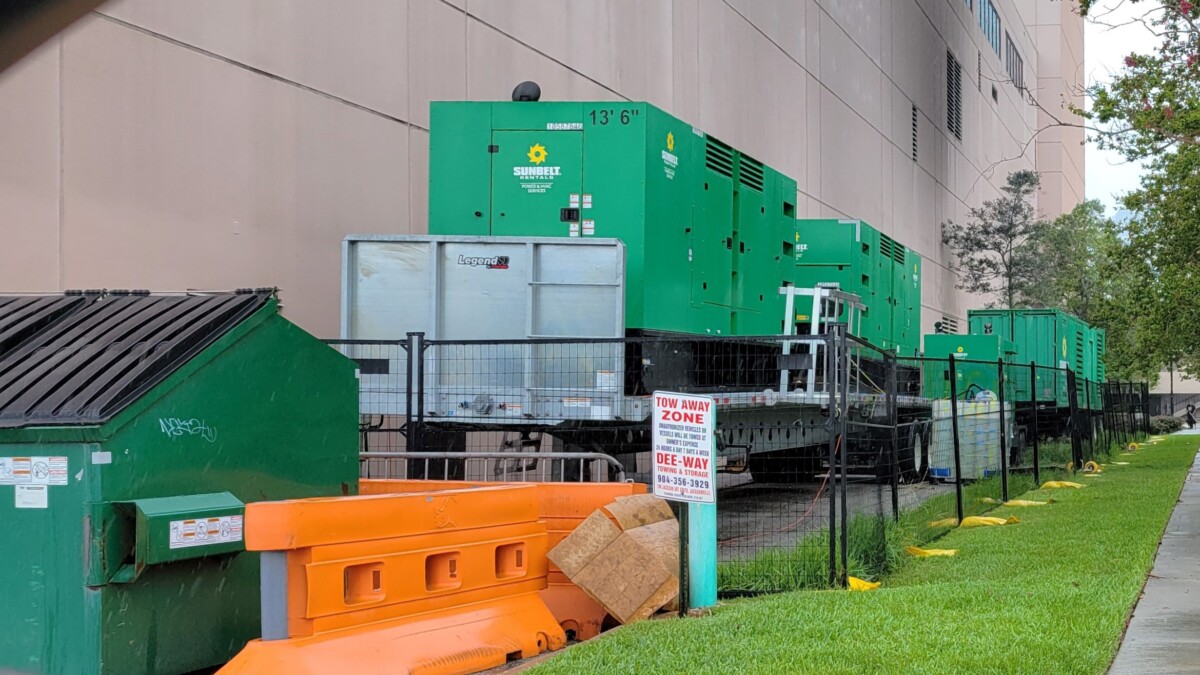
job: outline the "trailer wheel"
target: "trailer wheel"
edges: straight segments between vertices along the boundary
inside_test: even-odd
[[[929,472],[929,454],[933,429],[932,421],[926,420],[920,426],[921,452],[917,480],[925,481],[930,479]]]
[[[923,422],[908,425],[900,440],[900,447],[898,451],[898,459],[900,478],[907,483],[918,482],[925,479],[928,469],[928,456],[930,440],[930,424]]]
[[[892,447],[891,431],[875,429],[860,440],[863,449],[856,453],[851,452],[851,466],[874,466],[875,480],[880,483],[891,483],[893,469],[897,474],[898,482],[908,483],[923,480],[928,472],[929,428],[928,422],[916,422],[903,425],[898,430],[895,464],[893,468],[889,451]]]

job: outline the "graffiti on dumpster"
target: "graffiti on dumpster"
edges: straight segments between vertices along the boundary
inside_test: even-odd
[[[203,420],[193,418],[189,419],[177,418],[159,418],[160,430],[173,440],[185,435],[198,436],[211,443],[216,439],[216,429]]]

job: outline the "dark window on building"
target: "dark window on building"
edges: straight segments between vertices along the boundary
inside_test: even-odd
[[[980,0],[978,18],[979,24],[988,42],[996,53],[1000,55],[1002,24],[999,14],[994,5],[993,0]]]
[[[1025,90],[1024,77],[1023,60],[1017,48],[1010,35],[1006,31],[1005,35],[1006,59],[1006,69],[1010,80],[1018,90]]]
[[[962,140],[962,97],[961,86],[962,70],[960,64],[951,52],[947,51],[947,71],[946,75],[947,97],[947,128],[957,139]]]

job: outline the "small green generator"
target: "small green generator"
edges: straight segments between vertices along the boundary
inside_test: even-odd
[[[999,360],[1009,365],[1017,352],[1016,344],[997,335],[928,334],[924,338],[924,357],[935,360],[923,362],[924,378],[924,396],[932,399],[948,399],[950,395],[950,377],[948,357],[952,355],[955,359],[955,386],[957,398],[961,400],[970,400],[983,390],[999,394]],[[1028,375],[1022,378],[1017,369],[1006,367],[1004,395],[1007,403],[1014,405],[1018,394],[1018,387],[1023,385],[1027,389]]]

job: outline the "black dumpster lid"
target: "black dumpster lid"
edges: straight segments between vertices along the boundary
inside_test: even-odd
[[[83,308],[100,297],[99,292],[85,293],[72,291],[67,294],[50,296],[44,295],[0,296],[0,358],[42,330],[70,314]]]
[[[93,425],[106,421],[264,305],[271,294],[265,291],[194,295],[151,295],[145,291],[109,291],[33,297],[0,297],[0,428],[49,425]]]

